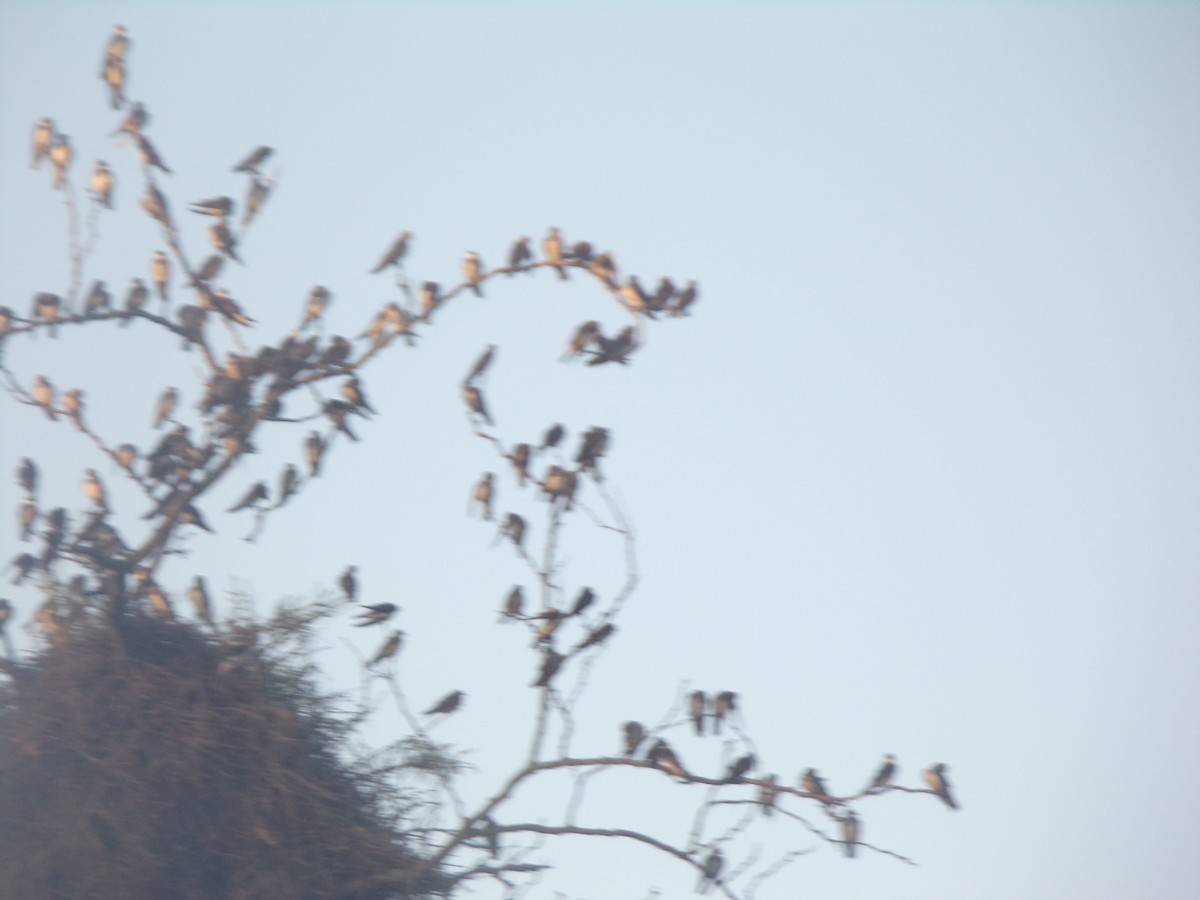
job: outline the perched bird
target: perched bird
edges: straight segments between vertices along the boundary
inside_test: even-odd
[[[358,377],[353,376],[341,385],[342,394],[348,402],[354,406],[356,412],[362,415],[377,414],[367,399],[364,390]]]
[[[48,157],[53,167],[53,186],[58,190],[66,184],[67,171],[73,159],[73,153],[68,136],[57,133],[48,150]]]
[[[355,410],[353,406],[342,400],[327,400],[324,404],[322,410],[338,430],[346,435],[352,440],[357,442],[359,439],[349,426],[347,419]]]
[[[532,450],[529,443],[519,443],[513,447],[512,452],[506,456],[511,462],[518,481],[519,486],[523,486],[529,477],[528,466]]]
[[[713,705],[713,732],[717,735],[721,734],[722,725],[728,713],[737,710],[736,702],[737,694],[731,691],[722,691],[716,695]]]
[[[275,509],[283,506],[290,497],[296,492],[299,481],[299,474],[295,465],[289,462],[280,475],[279,498],[275,505]]]
[[[231,215],[235,207],[234,201],[229,196],[218,196],[191,203],[191,211],[199,214],[225,218]]]
[[[521,618],[524,604],[524,597],[523,588],[519,585],[515,585],[506,597],[499,622],[503,622],[507,618]]]
[[[112,172],[104,161],[97,161],[90,182],[90,189],[96,200],[108,209],[113,209],[112,197],[115,181]]]
[[[335,368],[343,365],[350,355],[352,348],[350,342],[340,335],[334,335],[331,339],[329,346],[325,349],[320,358],[319,365],[326,368]]]
[[[759,788],[758,802],[761,804],[761,811],[764,816],[770,817],[773,815],[777,798],[779,792],[776,775],[772,773],[765,778]]]
[[[700,690],[692,691],[689,703],[689,714],[693,723],[694,729],[697,736],[703,736],[704,732],[704,720],[706,713],[707,697],[704,691]]]
[[[243,262],[236,252],[237,240],[228,227],[223,218],[210,227],[208,235],[213,246],[239,263]]]
[[[214,292],[202,287],[199,292],[202,306],[207,303],[207,307],[218,313],[228,321],[248,327],[255,321],[245,313],[235,299],[231,297],[226,289],[220,289]]]
[[[120,322],[121,327],[127,327],[136,313],[145,307],[149,299],[149,289],[141,278],[134,277],[125,299],[125,311],[131,314]]]
[[[105,52],[102,62],[102,68],[105,63],[114,60],[123,60],[128,53],[131,43],[124,26],[119,24],[114,26],[105,48]]]
[[[624,723],[622,727],[623,745],[623,756],[633,756],[640,745],[646,737],[646,732],[643,726],[639,722],[633,721],[629,721]]]
[[[174,386],[169,386],[162,393],[157,402],[153,427],[158,430],[165,422],[171,421],[178,402],[178,391]]]
[[[548,643],[561,624],[564,617],[559,609],[548,608],[533,618],[544,620],[535,633],[535,646]]]
[[[571,609],[567,616],[578,616],[591,606],[594,602],[595,598],[595,592],[589,587],[584,587],[577,596]]]
[[[61,400],[63,410],[73,422],[78,430],[83,431],[85,427],[83,422],[84,402],[84,393],[81,389],[75,388],[63,392]]]
[[[554,424],[544,433],[542,443],[539,449],[542,450],[558,446],[565,434],[564,426],[560,424]]]
[[[144,165],[150,168],[156,168],[167,174],[173,174],[156,149],[146,136],[140,132],[134,136],[137,145],[139,158]]]
[[[677,756],[664,740],[659,739],[648,753],[647,759],[655,766],[674,776],[689,780],[689,776],[682,766]]]
[[[365,627],[386,621],[399,610],[398,606],[392,602],[372,605],[363,605],[363,608],[368,611],[357,615],[363,621],[354,623],[356,627]]]
[[[175,233],[175,229],[172,223],[168,204],[166,199],[153,182],[147,182],[141,202],[141,206],[151,217],[157,221],[170,233]]]
[[[20,462],[17,469],[17,484],[29,495],[36,495],[38,484],[38,470],[36,465],[29,457],[23,457]]]
[[[478,504],[482,512],[482,518],[486,521],[492,521],[492,503],[494,492],[494,473],[486,472],[476,484],[472,494],[473,502]]]
[[[163,251],[155,251],[152,256],[150,273],[152,281],[161,300],[165,302],[169,302],[168,287],[171,267],[169,259]]]
[[[622,365],[626,365],[631,352],[637,348],[637,336],[635,327],[631,325],[621,330],[615,337],[609,338],[598,332],[595,337],[597,348],[592,358],[587,361],[586,366],[597,366],[612,362]]]
[[[353,565],[348,565],[339,578],[338,585],[348,601],[353,602],[357,594],[357,581],[356,576],[357,566]]]
[[[585,240],[581,240],[573,244],[570,249],[569,258],[584,264],[589,264],[592,258],[593,247],[591,243]],[[565,252],[564,257],[569,256]]]
[[[51,382],[44,376],[39,375],[35,381],[32,391],[32,396],[35,403],[43,409],[49,419],[57,421],[57,416],[55,409],[55,390]]]
[[[130,443],[122,443],[115,448],[114,453],[116,460],[121,467],[131,472],[137,460],[138,454],[136,446]]]
[[[657,311],[666,309],[676,292],[676,287],[670,278],[666,276],[661,276],[654,293],[649,298],[651,308]]]
[[[49,324],[49,333],[51,337],[57,337],[57,324],[62,307],[62,298],[55,294],[46,292],[39,292],[33,297],[33,316]]]
[[[437,282],[425,281],[422,285],[418,297],[423,317],[428,322],[432,322],[432,315],[441,303],[440,286]]]
[[[380,648],[373,658],[367,664],[368,667],[372,666],[397,654],[401,647],[404,634],[402,630],[397,629],[393,631],[389,637]]]
[[[701,894],[707,894],[714,884],[718,883],[724,862],[720,849],[714,848],[705,860],[702,866],[702,873],[697,885],[695,892]]]
[[[565,654],[560,654],[551,647],[547,647],[544,651],[538,677],[531,686],[536,687],[548,687],[554,676],[558,672],[566,658]]]
[[[124,90],[126,82],[126,67],[123,58],[109,58],[104,65],[101,74],[101,78],[108,85],[110,106],[114,109],[120,109],[125,104]]]
[[[35,126],[33,133],[33,145],[31,167],[39,169],[43,159],[49,158],[49,151],[55,135],[55,128],[53,120],[48,117],[43,117]]]
[[[244,159],[231,169],[235,172],[243,172],[249,174],[255,175],[259,174],[258,168],[273,152],[273,148],[265,145],[261,145],[254,150]]]
[[[218,253],[209,255],[195,271],[191,284],[197,287],[208,284],[219,275],[223,267],[225,257]]]
[[[841,829],[845,852],[848,858],[856,858],[856,846],[859,840],[860,826],[858,818],[853,810],[848,810],[840,820]]]
[[[169,620],[175,620],[174,609],[169,597],[161,587],[155,581],[148,581],[145,586],[145,594],[155,612]]]
[[[203,576],[196,575],[192,586],[188,592],[188,598],[198,618],[209,626],[214,627],[211,604]]]
[[[101,311],[109,309],[111,305],[111,296],[107,290],[104,281],[97,279],[92,284],[84,303],[84,314],[89,315]]]
[[[482,262],[478,254],[473,251],[468,251],[463,261],[462,268],[466,282],[473,292],[479,297],[484,297],[480,285],[482,278]]]
[[[552,226],[543,241],[543,250],[546,258],[554,267],[560,279],[567,280],[568,275],[561,263],[563,259],[563,243],[559,229]]]
[[[945,775],[947,767],[944,763],[936,763],[923,772],[923,779],[932,792],[946,803],[948,807],[955,810],[959,808],[952,794],[950,785]]]
[[[475,385],[468,382],[463,385],[462,392],[464,401],[473,414],[480,416],[489,426],[495,424],[490,416],[481,390]]]
[[[580,448],[575,459],[581,471],[595,470],[598,459],[607,451],[609,440],[609,432],[606,428],[599,426],[594,426],[582,435]]]
[[[621,288],[620,293],[625,306],[634,313],[643,313],[652,318],[654,314],[650,300],[646,295],[636,276],[630,275],[626,284]]]
[[[319,320],[324,313],[332,299],[331,292],[325,287],[321,285],[316,285],[311,290],[306,303],[304,314],[300,327],[301,331],[305,330],[308,325]]]
[[[697,298],[698,292],[698,287],[696,281],[690,280],[684,289],[679,292],[670,308],[672,316],[677,317],[691,315],[687,311]]]
[[[33,527],[36,522],[38,515],[37,503],[33,496],[28,496],[18,505],[18,521],[20,541],[28,541],[33,534]]]
[[[226,511],[230,513],[253,507],[257,509],[259,501],[266,502],[269,500],[269,490],[265,481],[259,481],[236,503]]]
[[[85,478],[82,485],[84,496],[102,510],[107,509],[107,501],[105,489],[95,470],[90,468],[85,470]]]
[[[451,713],[459,709],[466,695],[460,690],[455,690],[442,698],[430,708],[424,712],[424,715],[447,714]]]
[[[810,767],[804,771],[800,779],[800,785],[801,789],[810,794],[823,803],[829,804],[830,796],[824,782],[815,769]]]
[[[509,253],[508,264],[510,269],[516,269],[532,261],[533,257],[529,244],[530,239],[526,236],[521,236],[514,243]],[[510,277],[515,273],[510,271],[507,275]]]
[[[566,361],[583,354],[595,340],[597,335],[601,333],[600,324],[595,320],[590,320],[581,324],[576,330],[569,341],[566,352],[561,360]]]
[[[724,777],[725,783],[740,783],[745,775],[754,769],[756,762],[755,754],[751,753],[742,756],[735,760],[728,768]]]
[[[486,372],[495,359],[497,347],[493,344],[489,344],[476,359],[464,380],[464,384],[470,384]]]
[[[870,785],[868,786],[867,791],[872,792],[879,791],[889,786],[897,772],[897,768],[894,755],[889,753],[884,755],[883,760],[875,774]]]
[[[613,623],[608,622],[593,630],[589,631],[585,638],[575,648],[576,651],[581,651],[590,647],[600,645],[610,637],[616,631],[616,627]]]
[[[254,177],[248,190],[244,206],[244,213],[240,224],[243,229],[256,217],[268,197],[274,182]]]
[[[510,512],[506,516],[505,520],[501,527],[500,532],[500,536],[507,536],[519,548],[523,547],[523,540],[526,529],[526,522],[519,514]]]
[[[377,264],[369,273],[375,275],[391,265],[401,269],[403,260],[408,251],[408,246],[412,236],[410,231],[404,230],[395,240]]]
[[[110,136],[114,137],[120,134],[137,135],[149,121],[150,116],[143,103],[135,101],[131,106],[129,111],[118,127]]]
[[[19,585],[23,583],[26,578],[40,567],[40,563],[39,558],[27,552],[19,554],[11,560],[9,565],[16,571],[11,583],[15,585]]]
[[[198,306],[188,304],[180,307],[177,314],[184,337],[183,349],[188,350],[195,343],[199,343],[203,338],[203,330],[207,317],[206,310]]]
[[[310,431],[309,435],[304,442],[305,459],[309,466],[311,477],[317,477],[320,473],[320,467],[325,448],[325,441],[317,431]]]

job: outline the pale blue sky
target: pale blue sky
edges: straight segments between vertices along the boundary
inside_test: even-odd
[[[162,179],[193,259],[207,252],[203,220],[184,213],[188,200],[245,189],[228,168],[260,142],[277,147],[280,186],[222,280],[261,323],[254,344],[293,328],[313,283],[332,288],[331,328],[355,334],[394,293],[388,277],[365,274],[401,228],[416,233],[408,272],[448,283],[468,248],[497,263],[519,233],[540,239],[550,224],[614,251],[625,271],[701,282],[695,317],[655,324],[630,368],[558,365],[567,335],[584,318],[620,328],[625,315],[584,279],[514,278],[444,309],[416,352],[397,350],[364,373],[378,417],[250,548],[237,539],[249,523],[219,512],[257,478],[274,478],[308,429],[279,429],[205,509],[224,539],[192,539],[193,554],[162,574],[171,591],[202,571],[219,589],[241,584],[263,599],[310,595],[356,561],[369,599],[399,601],[409,641],[396,667],[414,704],[463,688],[469,702],[435,734],[472,750],[468,797],[485,797],[525,750],[534,663],[515,631],[497,627],[493,609],[523,569],[464,508],[473,482],[497,460],[465,425],[456,384],[486,342],[501,346],[487,394],[506,443],[536,438],[551,421],[613,429],[608,472],[637,527],[641,584],[593,681],[574,746],[579,754],[614,751],[621,720],[658,721],[684,678],[705,690],[738,689],[765,770],[789,781],[811,764],[843,793],[861,787],[884,751],[898,754],[905,785],[932,761],[946,761],[964,809],[952,814],[929,796],[892,796],[859,805],[867,840],[920,861],[916,869],[870,853],[852,863],[823,845],[758,890],[758,898],[1184,898],[1200,895],[1200,814],[1190,776],[1200,738],[1200,515],[1200,308],[1200,6],[1194,3],[360,4],[0,3],[0,293],[23,314],[34,291],[64,289],[64,212],[44,173],[28,169],[29,129],[47,114],[75,141],[77,183],[104,157],[118,174],[117,212],[101,215],[102,240],[86,272],[121,292],[160,244],[156,226],[136,205],[142,186],[133,150],[106,137],[116,124],[95,69],[114,21],[131,32],[130,95],[151,109],[150,135],[176,175]],[[141,325],[95,327],[5,348],[19,374],[88,388],[90,418],[111,440],[148,444],[151,404],[164,376],[195,403],[199,364]],[[694,876],[676,862],[628,845],[564,837],[533,856],[562,864],[529,897],[689,896]],[[645,826],[670,843],[685,843],[694,798],[651,771],[612,774],[585,803],[581,824]],[[47,505],[75,505],[88,450],[70,428],[4,402],[2,469],[28,454],[42,465]],[[567,540],[567,584],[611,595],[623,578],[620,544],[580,523]],[[356,677],[342,638],[371,653],[382,636],[335,628],[321,660],[342,680]],[[816,842],[776,821],[755,831],[765,861]],[[714,774],[722,748],[677,731],[669,736],[688,767]],[[544,811],[565,801],[565,787],[548,779],[524,808]],[[104,468],[119,513],[132,517],[145,505]],[[500,507],[534,509],[506,480]],[[374,734],[394,740],[399,721],[385,713]],[[3,476],[0,510],[16,506],[16,487]],[[3,589],[26,612],[34,592]]]

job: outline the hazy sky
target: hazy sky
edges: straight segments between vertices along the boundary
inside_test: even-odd
[[[501,596],[530,573],[466,507],[481,471],[502,469],[491,446],[471,436],[456,385],[486,343],[500,346],[486,392],[505,444],[536,439],[551,422],[613,430],[605,471],[636,526],[639,584],[579,711],[575,753],[615,753],[620,721],[659,722],[685,680],[704,690],[739,690],[762,767],[788,781],[815,765],[840,794],[861,788],[885,751],[898,754],[903,785],[934,761],[946,761],[963,809],[953,814],[930,796],[897,794],[858,804],[865,840],[917,860],[916,868],[868,851],[852,862],[786,820],[761,823],[735,859],[760,846],[759,868],[788,851],[816,848],[759,889],[758,898],[1187,898],[1200,895],[1200,814],[1191,776],[1200,739],[1200,471],[1200,104],[1200,6],[1194,3],[381,4],[18,2],[0,2],[0,295],[23,315],[36,290],[65,291],[65,211],[46,174],[28,168],[30,128],[46,114],[74,141],[77,185],[103,157],[118,176],[116,211],[99,214],[100,242],[86,269],[120,295],[162,244],[157,227],[137,206],[143,185],[133,148],[108,137],[118,121],[95,74],[109,29],[121,21],[132,35],[129,94],[151,110],[150,136],[176,174],[161,179],[193,260],[207,253],[206,220],[185,213],[187,201],[246,189],[229,167],[259,143],[276,147],[277,190],[221,280],[259,322],[251,347],[293,329],[314,283],[333,290],[330,330],[355,335],[396,292],[389,276],[366,274],[401,229],[414,231],[409,276],[455,282],[464,250],[497,264],[519,234],[540,240],[549,225],[613,251],[625,272],[701,283],[695,317],[653,323],[631,366],[579,367],[557,361],[574,326],[595,317],[612,333],[629,319],[589,278],[560,284],[551,272],[489,283],[484,301],[465,295],[441,312],[414,352],[398,346],[363,373],[379,414],[250,546],[239,539],[251,522],[222,513],[250,484],[297,460],[307,425],[276,428],[204,508],[222,538],[194,537],[160,579],[174,592],[203,572],[215,589],[244,588],[264,602],[328,589],[347,562],[357,563],[368,602],[398,601],[409,642],[395,666],[409,699],[423,707],[455,687],[469,699],[434,735],[470,752],[466,797],[487,797],[527,750],[535,664],[523,632],[495,624]],[[150,412],[162,383],[177,384],[189,406],[200,397],[201,363],[141,323],[68,330],[60,340],[11,341],[4,358],[19,377],[87,387],[90,419],[112,442],[151,443]],[[529,858],[562,865],[526,896],[598,899],[689,895],[695,877],[679,863],[627,842],[556,838]],[[640,769],[595,780],[579,824],[642,827],[683,846],[701,793]],[[7,400],[0,407],[5,472],[26,454],[42,465],[45,505],[79,506],[81,469],[97,462],[75,431]],[[611,597],[625,577],[621,542],[577,516],[564,542],[563,585]],[[372,653],[383,636],[336,625],[320,658],[341,684],[358,684],[352,653]],[[717,774],[723,745],[676,729],[667,735],[690,769]],[[568,786],[550,777],[505,819],[558,817]],[[498,507],[528,513],[540,548],[545,510],[503,477]],[[118,514],[131,522],[146,504],[102,465]],[[403,735],[400,718],[385,709],[370,734],[381,742]],[[4,586],[25,617],[37,594]],[[16,507],[17,488],[3,476],[0,509]],[[21,550],[8,527],[5,560]]]

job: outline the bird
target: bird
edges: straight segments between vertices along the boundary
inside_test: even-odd
[[[247,492],[240,500],[226,511],[232,513],[248,508],[257,508],[259,501],[265,502],[269,500],[269,490],[265,481],[259,481],[251,488]]]
[[[569,258],[586,265],[591,261],[593,248],[591,243],[585,240],[581,240],[574,243],[571,247],[569,253],[564,252],[564,258]]]
[[[607,622],[599,627],[588,632],[583,641],[578,644],[574,650],[581,651],[590,647],[599,645],[608,639],[616,631],[616,626],[611,622]]]
[[[193,202],[190,210],[199,214],[224,218],[231,215],[235,207],[234,201],[230,197],[222,195]]]
[[[77,430],[84,431],[85,427],[83,423],[84,401],[84,392],[77,387],[63,392],[61,400],[63,410],[76,426]]]
[[[33,399],[38,406],[42,407],[48,418],[54,421],[58,420],[55,410],[55,390],[51,382],[44,376],[39,375],[35,381],[32,391]]]
[[[219,253],[209,254],[196,270],[191,281],[192,286],[197,287],[208,284],[216,278],[223,268],[225,257]]]
[[[704,722],[707,699],[705,692],[701,690],[697,690],[692,692],[689,703],[689,714],[693,723],[694,729],[697,736],[703,736],[704,732]]]
[[[923,772],[923,779],[933,793],[945,802],[948,807],[954,810],[960,808],[952,795],[950,785],[945,775],[947,767],[945,763],[936,763]]]
[[[274,152],[272,147],[261,145],[254,150],[244,159],[232,168],[232,171],[245,173],[255,175],[259,174],[258,167]]]
[[[664,740],[659,739],[648,753],[647,758],[654,766],[659,768],[674,776],[690,780],[688,775],[674,752]]]
[[[49,324],[49,334],[53,337],[57,337],[57,323],[62,307],[62,298],[56,294],[45,292],[40,292],[34,295],[33,304],[33,316]]]
[[[469,384],[484,374],[493,362],[495,358],[497,347],[493,344],[488,344],[476,359],[464,380],[464,384]]]
[[[848,858],[856,858],[856,846],[859,840],[860,828],[859,820],[853,810],[848,810],[840,820],[841,829],[845,852]]]
[[[156,185],[148,181],[141,202],[141,206],[150,216],[161,224],[169,233],[174,234],[175,229],[171,220],[168,202]]]
[[[810,767],[804,771],[800,779],[800,786],[802,790],[812,795],[823,803],[828,804],[830,800],[830,796],[823,780],[816,771],[816,770]]]
[[[317,477],[320,473],[320,468],[325,448],[325,441],[317,431],[311,431],[304,443],[305,457],[309,467],[311,477]]]
[[[606,452],[609,440],[609,432],[606,428],[599,426],[594,426],[582,435],[581,444],[575,460],[581,471],[595,470],[598,459]]]
[[[523,487],[529,477],[528,466],[532,450],[529,443],[519,443],[513,447],[512,451],[507,457],[511,463],[519,485]]]
[[[38,483],[38,470],[36,465],[33,460],[27,457],[23,457],[20,462],[17,469],[17,484],[29,495],[36,495]]]
[[[633,721],[627,721],[622,725],[623,745],[623,755],[632,757],[641,743],[642,743],[646,736],[645,728],[639,722]]]
[[[40,564],[39,558],[27,552],[19,554],[11,560],[10,565],[15,571],[15,575],[11,582],[13,585],[21,585],[28,576],[39,568]]]
[[[601,333],[600,324],[595,320],[590,320],[581,324],[573,334],[568,343],[567,349],[560,361],[566,361],[583,354],[594,341],[597,335]]]
[[[255,176],[248,190],[244,205],[244,213],[240,224],[243,229],[258,215],[274,184],[273,180],[264,180]]]
[[[108,58],[103,67],[100,78],[108,85],[110,105],[113,109],[119,109],[125,104],[124,89],[126,82],[126,66],[123,58]]]
[[[637,336],[635,327],[631,325],[621,330],[615,337],[609,338],[598,332],[595,336],[595,341],[597,348],[592,358],[587,361],[586,366],[596,366],[612,362],[622,365],[628,364],[628,355],[637,348]]]
[[[519,514],[510,512],[506,516],[505,520],[501,527],[500,535],[509,537],[515,545],[520,549],[523,545],[523,540],[526,529],[526,522]]]
[[[650,307],[656,311],[660,311],[666,309],[676,292],[676,287],[670,278],[666,276],[661,276],[654,294],[649,297]]]
[[[33,133],[33,147],[31,167],[39,169],[43,159],[49,158],[49,151],[55,135],[55,126],[53,120],[48,117],[43,117],[36,123]]]
[[[375,275],[391,265],[401,269],[403,260],[408,251],[408,246],[412,236],[410,231],[404,230],[395,240],[374,268],[369,273]]]
[[[542,450],[555,447],[560,443],[565,434],[564,426],[560,424],[556,424],[547,429],[543,436],[542,442],[539,449]]]
[[[133,467],[137,460],[138,452],[136,446],[130,443],[122,443],[115,448],[114,453],[116,460],[120,466],[128,471],[132,472]]]
[[[397,654],[401,647],[404,634],[402,630],[396,629],[393,632],[367,664],[368,667],[372,666]]]
[[[345,596],[346,600],[352,602],[355,600],[357,592],[356,565],[348,565],[339,578],[338,585]]]
[[[424,715],[447,714],[452,713],[461,707],[460,706],[465,698],[465,694],[460,690],[455,690],[445,696],[423,713]]]
[[[756,763],[756,759],[754,753],[749,753],[738,758],[729,766],[724,777],[725,783],[740,783],[745,775],[754,769]]]
[[[687,311],[690,306],[694,303],[698,295],[698,285],[694,280],[690,280],[684,289],[677,294],[673,303],[670,308],[672,317],[680,317],[690,315]]]
[[[101,160],[96,162],[91,179],[90,188],[97,201],[107,208],[112,209],[112,195],[115,183],[114,175],[105,162]]]
[[[352,440],[356,442],[360,440],[350,427],[347,420],[348,416],[355,411],[353,406],[342,400],[327,400],[324,404],[322,410],[338,430],[345,434]]]
[[[104,281],[98,279],[93,281],[84,303],[84,316],[90,315],[96,312],[109,309],[111,304],[111,296],[107,290]]]
[[[563,259],[563,243],[559,229],[552,226],[543,241],[543,250],[547,260],[553,265],[560,279],[567,280],[569,276],[561,263]]]
[[[127,327],[134,317],[134,314],[143,309],[149,300],[149,289],[141,278],[133,277],[125,299],[125,309],[130,315],[122,319],[120,323],[122,327]]]
[[[542,623],[535,632],[535,647],[549,642],[561,624],[564,617],[559,609],[547,608],[533,618],[542,620]]]
[[[646,295],[636,276],[630,275],[626,284],[620,290],[620,294],[626,307],[634,313],[643,313],[652,318],[655,318],[650,300]]]
[[[775,774],[769,774],[763,781],[759,788],[758,802],[761,804],[761,811],[764,816],[769,817],[773,815],[777,798],[779,791]]]
[[[477,503],[482,511],[482,518],[486,521],[492,521],[492,501],[494,493],[494,473],[486,472],[476,484],[473,490],[472,496],[474,503]]]
[[[63,134],[57,134],[48,149],[48,157],[54,169],[53,176],[53,186],[58,190],[66,184],[67,171],[73,159],[73,153],[70,143],[69,137]]]
[[[169,259],[163,251],[154,251],[151,262],[151,279],[161,300],[165,302],[169,301],[168,286],[171,266]]]
[[[364,621],[354,623],[356,627],[365,627],[386,621],[399,610],[398,605],[391,603],[378,604],[361,606],[368,612],[361,613],[356,616]]]
[[[139,158],[144,165],[151,168],[156,168],[167,174],[173,174],[171,169],[167,166],[157,150],[145,135],[139,132],[134,138],[137,145]]]
[[[595,599],[595,592],[589,587],[584,587],[577,596],[571,609],[567,616],[578,616],[593,604]]]
[[[281,474],[279,489],[279,498],[275,505],[275,509],[283,506],[288,499],[296,492],[299,481],[299,476],[297,468],[294,464],[288,462]]]
[[[702,866],[702,873],[697,885],[695,892],[701,894],[707,894],[713,885],[717,883],[724,863],[723,857],[719,849],[714,848],[705,860]]]
[[[208,307],[218,313],[227,320],[247,327],[252,324],[255,320],[249,317],[225,289],[220,289],[215,292],[210,291],[206,288],[201,288],[200,293],[202,307],[207,300]]]
[[[211,604],[203,576],[196,575],[192,586],[188,592],[188,597],[198,618],[211,627],[214,627]]]
[[[894,755],[889,753],[884,755],[883,759],[870,784],[866,790],[869,792],[879,791],[889,786],[897,771],[897,768]]]
[[[213,246],[239,263],[243,263],[236,251],[237,241],[223,218],[210,227],[208,235]]]
[[[495,424],[489,414],[481,389],[469,382],[463,385],[462,390],[463,399],[470,411],[482,418],[489,425]]]
[[[85,497],[92,502],[99,508],[103,510],[107,510],[106,493],[102,483],[94,469],[89,468],[85,470],[85,478],[83,484],[83,492]]]
[[[425,281],[419,291],[418,299],[425,321],[432,322],[432,316],[441,302],[440,286],[437,282]]]
[[[113,28],[105,48],[105,54],[101,65],[115,59],[123,60],[128,53],[131,43],[124,26],[117,24]]]
[[[116,130],[110,136],[114,137],[120,134],[126,134],[137,135],[149,121],[150,116],[143,103],[135,101],[131,106],[129,111]]]
[[[18,521],[20,541],[28,541],[33,534],[33,527],[37,520],[38,512],[36,500],[31,496],[24,499],[18,506]]]
[[[358,376],[353,376],[341,385],[341,391],[346,400],[355,407],[355,411],[362,415],[377,413],[367,399]]]
[[[168,386],[159,397],[156,407],[153,427],[157,429],[167,422],[172,420],[172,416],[177,405],[179,394],[178,390],[172,386]]]
[[[530,239],[526,236],[521,236],[513,244],[509,254],[508,263],[510,269],[517,269],[532,261],[533,257],[529,244]],[[510,278],[515,273],[511,271],[507,273]]]
[[[462,268],[467,284],[478,297],[484,297],[480,286],[483,264],[478,254],[473,251],[468,251],[463,261]]]
[[[561,667],[567,657],[557,652],[551,647],[546,647],[544,653],[538,677],[531,686],[536,687],[549,687],[550,682]]]
[[[721,728],[727,714],[737,709],[736,702],[737,694],[731,691],[722,691],[716,695],[713,705],[713,734],[721,734]]]
[[[507,618],[521,618],[524,604],[524,595],[522,586],[516,585],[511,590],[505,599],[503,608],[501,614],[500,622],[504,622]]]

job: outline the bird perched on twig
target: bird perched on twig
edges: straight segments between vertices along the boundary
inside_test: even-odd
[[[469,250],[464,258],[462,266],[463,274],[467,284],[478,297],[484,297],[480,285],[483,275],[483,264],[478,254]]]
[[[423,713],[424,715],[449,714],[459,709],[466,695],[460,690],[455,690],[445,696]]]
[[[506,597],[499,622],[503,622],[507,619],[522,618],[524,599],[523,588],[519,585],[515,585]]]
[[[845,852],[847,858],[856,858],[856,846],[859,840],[860,830],[860,823],[854,811],[849,809],[840,819],[840,823]]]
[[[686,780],[691,780],[674,752],[664,740],[659,739],[649,752],[647,758],[653,765],[667,772],[667,773]]]
[[[955,810],[959,808],[951,792],[951,788],[945,773],[948,767],[943,763],[936,763],[923,772],[923,779],[931,790],[949,807]]]
[[[719,849],[714,848],[705,860],[702,866],[702,873],[697,885],[695,893],[707,894],[713,885],[717,884],[724,864],[724,859]]]
[[[634,755],[638,747],[646,737],[646,732],[644,727],[639,722],[633,721],[629,721],[624,723],[622,727],[623,745],[623,755],[632,757]]]
[[[112,196],[115,183],[115,179],[106,162],[101,160],[96,162],[90,182],[90,189],[97,202],[109,209],[113,209]]]
[[[338,585],[347,600],[352,602],[356,599],[357,589],[357,581],[356,576],[357,566],[353,565],[348,565],[339,578]]]
[[[214,627],[211,604],[203,576],[197,575],[188,593],[188,597],[198,618],[211,627]]]
[[[265,481],[259,481],[251,488],[247,492],[240,500],[226,511],[230,513],[253,507],[257,509],[258,505],[260,501],[265,502],[269,501],[269,490]]]
[[[467,383],[462,386],[463,399],[470,411],[481,418],[489,425],[494,425],[494,422],[490,416],[481,390],[475,384]]]
[[[703,736],[704,732],[704,720],[706,713],[707,698],[705,692],[701,690],[692,691],[689,701],[689,714],[693,724],[695,732],[697,736]]]
[[[801,789],[807,792],[825,804],[829,804],[830,800],[830,796],[823,780],[816,771],[816,770],[810,767],[804,771],[800,779],[800,785]]]
[[[721,729],[727,715],[737,709],[736,701],[737,693],[730,691],[722,691],[716,695],[713,706],[713,734],[721,734]]]
[[[870,792],[875,792],[880,791],[888,787],[891,783],[897,771],[897,768],[894,755],[889,753],[884,755],[883,759],[870,784],[865,791]]]
[[[139,157],[141,161],[145,166],[158,169],[167,174],[174,174],[167,166],[156,149],[146,136],[139,132],[135,136]]]
[[[232,171],[245,173],[255,175],[259,174],[258,168],[265,160],[271,156],[274,151],[271,147],[265,145],[261,145],[254,150],[244,159],[232,168]]]
[[[402,268],[403,260],[408,251],[408,246],[412,235],[410,231],[405,230],[399,235],[374,268],[370,270],[370,274],[375,274],[390,266]]]
[[[756,763],[756,759],[754,753],[750,753],[740,757],[731,764],[728,768],[724,778],[725,782],[732,784],[741,782],[744,776],[754,769]]]
[[[510,269],[517,269],[532,261],[533,257],[529,244],[529,237],[525,236],[521,236],[514,243],[509,253],[508,264]],[[510,278],[515,273],[510,271],[507,273]]]
[[[477,503],[482,511],[482,518],[486,521],[492,521],[492,502],[494,490],[494,473],[486,472],[480,479],[474,487],[472,496],[474,503]]]
[[[543,242],[543,248],[547,261],[553,265],[560,279],[567,280],[569,276],[561,264],[563,260],[563,243],[559,229],[555,227],[551,227]]]
[[[368,667],[372,666],[397,654],[401,647],[404,635],[402,630],[397,629],[393,631],[389,637],[380,648],[375,655],[367,664]]]
[[[464,380],[464,384],[470,384],[485,373],[493,362],[495,358],[497,347],[493,344],[489,344],[480,354],[475,361]]]

